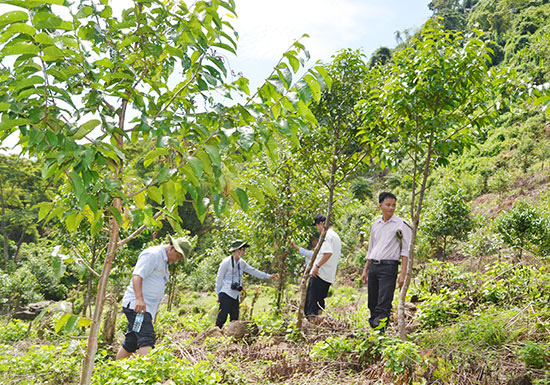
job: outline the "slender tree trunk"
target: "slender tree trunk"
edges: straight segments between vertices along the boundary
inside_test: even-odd
[[[6,266],[9,260],[8,245],[8,238],[6,233],[5,212],[5,203],[3,190],[2,186],[2,182],[0,182],[0,198],[1,208],[0,215],[1,213],[0,227],[0,231],[3,237],[3,254]]]
[[[335,184],[336,162],[336,157],[334,157],[331,172],[331,176],[329,186],[329,196],[327,208],[327,219],[325,225],[325,227],[320,235],[319,240],[315,248],[312,256],[300,280],[300,305],[298,309],[297,319],[297,323],[296,325],[298,329],[302,328],[303,317],[307,290],[307,283],[309,278],[309,274],[315,262],[317,256],[324,240],[328,229],[331,224],[332,210],[334,196]]]
[[[28,222],[22,230],[21,229],[21,234],[18,241],[16,246],[16,250],[14,254],[13,259],[16,263],[18,255],[19,254],[20,248],[23,242],[24,236],[29,225]]]
[[[110,299],[108,301],[109,309],[105,317],[103,330],[103,334],[106,342],[110,345],[113,343],[115,334],[117,314],[118,312],[118,302],[116,297],[113,293],[109,295]]]
[[[83,315],[86,316],[88,309],[91,317],[92,311],[90,304],[92,302],[90,301],[92,290],[94,276],[90,271],[87,284],[87,288],[86,292],[84,296],[83,307]],[[94,248],[92,254],[92,258],[90,266],[93,270],[95,264],[96,258],[96,254],[95,241],[94,243]]]
[[[120,228],[116,220],[112,215],[109,241],[108,246],[107,253],[102,271],[99,280],[94,311],[92,318],[92,322],[89,335],[87,351],[82,368],[80,385],[90,385],[92,374],[94,366],[94,360],[97,352],[98,338],[101,321],[101,318],[108,281],[114,257],[116,252]],[[120,198],[115,198],[113,204],[116,209],[121,210],[122,203]]]
[[[404,284],[400,291],[398,307],[398,329],[401,340],[406,340],[407,334],[405,320],[405,304],[406,296],[411,280],[415,254],[414,252],[416,240],[420,219],[420,215],[428,177],[429,175],[432,152],[432,141],[430,141],[428,148],[426,162],[424,166],[422,183],[421,188],[418,194],[418,201],[414,215],[411,241],[409,249],[409,254],[407,270]],[[413,192],[414,190],[414,181],[413,179]],[[415,161],[415,171],[417,165]]]

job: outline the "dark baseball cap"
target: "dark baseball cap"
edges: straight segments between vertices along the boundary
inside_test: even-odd
[[[317,225],[317,224],[322,222],[326,222],[326,218],[327,219],[325,215],[317,215],[314,220],[314,223],[311,225]]]

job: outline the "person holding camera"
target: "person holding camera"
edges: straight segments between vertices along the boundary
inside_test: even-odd
[[[242,259],[249,244],[242,240],[236,240],[231,243],[230,248],[231,255],[223,260],[220,264],[217,275],[216,284],[216,292],[218,296],[219,308],[216,324],[220,329],[226,321],[229,314],[231,321],[239,319],[239,296],[242,289],[242,280],[243,272],[257,277],[261,279],[271,279],[275,278],[275,274],[268,274],[254,268],[249,265]]]

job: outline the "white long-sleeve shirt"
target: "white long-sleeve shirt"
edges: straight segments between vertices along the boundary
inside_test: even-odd
[[[306,258],[305,259],[306,264],[309,263],[310,260],[313,254],[313,250],[309,250],[302,247],[299,247],[299,253]]]
[[[242,285],[242,275],[245,273],[255,276],[261,279],[269,279],[271,275],[256,269],[247,264],[241,257],[238,262],[230,263],[233,256],[229,256],[221,262],[218,270],[216,282],[216,294],[223,292],[236,300],[239,296],[240,292],[236,290],[231,289],[231,284],[234,282]]]

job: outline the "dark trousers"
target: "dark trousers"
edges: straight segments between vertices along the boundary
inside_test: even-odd
[[[370,312],[369,324],[373,328],[377,328],[380,324],[381,320],[385,320],[387,326],[391,311],[398,270],[398,264],[374,264],[369,262],[368,283],[368,305]]]
[[[239,302],[238,298],[234,299],[225,293],[221,291],[218,296],[219,302],[219,310],[216,322],[216,326],[222,328],[227,319],[228,314],[230,317],[230,321],[238,320],[239,316]]]
[[[331,284],[317,277],[310,276],[306,294],[306,299],[304,311],[306,316],[315,315],[319,315],[319,311],[325,309],[325,299],[328,295],[328,292]]]

